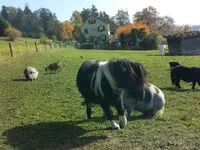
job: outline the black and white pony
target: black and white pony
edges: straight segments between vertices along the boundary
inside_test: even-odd
[[[84,62],[80,67],[77,76],[77,86],[79,91],[84,98],[87,107],[87,111],[86,109],[88,119],[92,118],[91,117],[91,109],[94,104],[99,104],[102,108],[108,120],[110,120],[112,129],[119,129],[125,127],[127,120],[125,116],[124,111],[123,100],[120,98],[123,90],[127,90],[133,98],[138,99],[142,99],[144,95],[144,85],[146,82],[146,71],[142,64],[125,59],[113,59],[108,61],[104,62],[96,60],[89,60]],[[111,110],[111,106],[115,107],[118,113],[119,117],[119,125],[114,121],[114,117]]]
[[[150,117],[154,117],[158,112],[159,117],[160,116],[162,115],[164,111],[165,101],[165,97],[163,92],[156,86],[152,84],[148,83],[144,85],[144,95],[142,99],[133,99],[132,97],[127,90],[124,91],[122,95],[122,98],[124,103],[124,107],[127,112],[128,118],[129,118],[132,112],[132,110],[134,110],[138,111],[142,113],[146,116]]]

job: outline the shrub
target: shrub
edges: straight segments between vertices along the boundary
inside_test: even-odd
[[[156,33],[152,33],[154,32],[151,33],[142,40],[139,44],[140,48],[141,47],[143,48],[141,49],[150,50],[158,49],[159,42],[158,41],[158,34]]]
[[[49,41],[48,37],[43,37],[41,38],[40,39],[40,44],[44,44],[45,45],[49,44],[50,40]]]
[[[15,39],[20,37],[21,35],[21,33],[18,29],[10,27],[4,30],[4,34],[5,36],[10,38],[11,41],[14,41]]]
[[[83,49],[94,49],[95,48],[95,44],[93,43],[83,43],[81,47]]]

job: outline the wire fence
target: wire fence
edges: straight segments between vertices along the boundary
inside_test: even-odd
[[[50,43],[45,45],[41,44],[40,43],[35,41],[36,42],[30,42],[24,41],[26,42],[8,42],[0,43],[0,59],[6,58],[9,57],[16,57],[22,55],[26,55],[33,54],[39,52],[49,51],[51,50],[66,49],[71,49],[75,47],[68,45],[67,45],[64,43]]]

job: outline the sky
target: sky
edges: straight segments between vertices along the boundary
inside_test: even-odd
[[[23,9],[25,5],[27,2],[29,6],[32,11],[36,10],[40,8],[48,8],[51,12],[56,13],[57,19],[63,22],[64,21],[69,20],[71,16],[73,11],[76,10],[80,11],[84,8],[91,8],[92,4],[93,4],[97,7],[98,11],[105,11],[108,15],[113,16],[116,14],[118,9],[127,9],[129,13],[129,15],[132,21],[132,16],[136,13],[134,12],[140,11],[144,8],[151,6],[155,7],[160,14],[160,16],[166,16],[164,15],[170,16],[175,20],[175,24],[180,25],[184,24],[193,25],[200,25],[200,16],[199,18],[200,10],[200,6],[199,8],[200,1],[198,0],[191,0],[187,1],[179,0],[128,0],[0,0],[0,10],[2,6],[2,5],[19,7]]]

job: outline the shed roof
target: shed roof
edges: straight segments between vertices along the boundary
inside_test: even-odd
[[[168,39],[180,39],[189,38],[193,37],[200,36],[200,31],[188,31],[190,32],[178,33],[164,36],[162,36]]]

